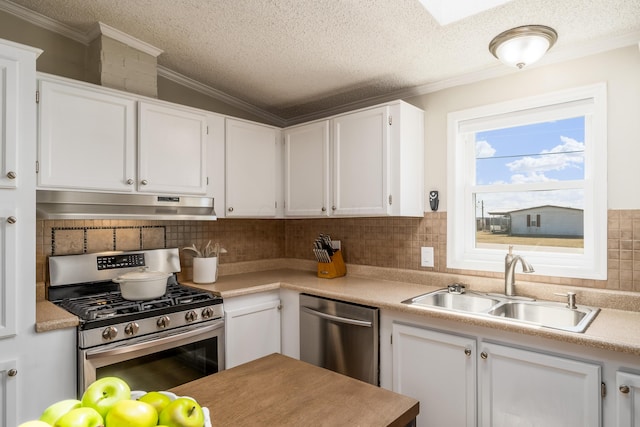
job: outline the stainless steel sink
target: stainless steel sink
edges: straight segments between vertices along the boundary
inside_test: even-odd
[[[600,310],[599,308],[578,305],[574,308],[569,308],[566,304],[546,301],[524,300],[515,300],[511,297],[465,291],[463,286],[456,285],[453,289],[442,289],[422,295],[403,301],[404,304],[426,308],[449,310],[517,322],[522,322],[555,329],[583,333]]]
[[[485,313],[501,301],[487,295],[473,292],[457,293],[451,293],[446,289],[442,289],[407,300],[402,302],[407,304],[434,308],[439,308],[474,313]]]
[[[574,309],[567,308],[566,304],[549,302],[543,302],[537,301],[533,302],[507,301],[495,307],[487,313],[490,315],[518,321],[537,324],[541,326],[575,332],[583,332],[600,310],[598,308],[579,306]]]

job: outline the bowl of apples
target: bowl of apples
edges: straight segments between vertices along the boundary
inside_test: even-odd
[[[117,377],[103,377],[89,385],[80,400],[67,399],[56,402],[46,408],[38,420],[27,421],[17,427],[176,427],[211,427],[209,410],[200,406],[195,399],[185,396],[178,396],[168,391],[132,391],[125,381]]]

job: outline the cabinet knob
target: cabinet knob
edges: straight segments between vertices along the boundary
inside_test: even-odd
[[[321,209],[322,212],[326,212],[327,208],[326,210],[326,207],[323,206]]]
[[[234,210],[234,208],[233,207],[229,207],[228,210],[228,212],[233,212]]]
[[[466,356],[470,356],[471,354],[471,350],[467,348],[465,348],[464,353]]]
[[[337,209],[336,206],[332,206],[332,210],[335,211]]]
[[[483,359],[487,359],[488,358],[488,354],[486,352],[482,352],[481,354],[481,358]]]
[[[15,224],[17,222],[17,218],[13,216],[9,216],[7,219],[7,223],[11,224]]]
[[[8,372],[8,376],[10,377],[14,377],[17,376],[18,372],[17,369],[10,369]]]
[[[130,178],[131,179],[127,179],[126,184],[128,185],[132,185],[134,184],[134,180]]]
[[[11,179],[15,179],[17,175],[16,174],[14,171],[10,171],[6,174],[7,178]]]
[[[630,390],[629,386],[625,385],[623,385],[619,387],[620,392],[624,394],[628,394],[630,391]]]
[[[146,185],[148,184],[148,180],[144,179],[142,181],[141,179],[141,183],[142,185]]]

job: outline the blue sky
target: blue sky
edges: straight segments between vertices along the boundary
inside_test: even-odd
[[[480,185],[525,183],[576,180],[584,179],[584,161],[585,121],[584,117],[573,118],[476,133],[476,184]],[[553,204],[563,206],[582,207],[583,197],[582,192],[568,190],[551,192],[532,192],[521,194],[483,194],[477,196],[485,200],[485,204],[494,209],[514,208],[522,208],[545,204]]]

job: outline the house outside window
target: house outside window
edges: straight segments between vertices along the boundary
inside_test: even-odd
[[[539,275],[600,279],[606,279],[606,234],[607,228],[606,161],[606,87],[604,83],[591,86],[450,113],[448,119],[448,203],[447,268],[487,271],[504,271],[504,258],[509,246],[528,259]]]

